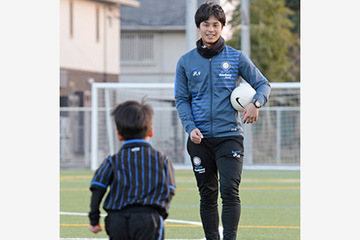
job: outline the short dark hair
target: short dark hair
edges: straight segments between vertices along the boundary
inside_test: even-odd
[[[198,29],[200,27],[200,23],[207,20],[212,16],[213,16],[221,22],[222,26],[225,26],[226,21],[226,17],[222,7],[214,2],[207,2],[203,4],[197,9],[197,10],[195,14],[195,22]]]
[[[126,140],[135,139],[143,139],[147,136],[151,129],[152,125],[152,120],[154,112],[152,107],[150,105],[143,102],[140,103],[136,101],[131,100],[120,104],[113,110],[112,115],[115,121],[118,133]]]

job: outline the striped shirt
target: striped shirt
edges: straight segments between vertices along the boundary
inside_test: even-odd
[[[97,201],[97,208],[108,187],[111,187],[104,202],[103,207],[106,211],[119,210],[132,205],[151,206],[159,210],[159,212],[165,219],[168,215],[169,205],[176,188],[174,172],[171,161],[163,154],[152,147],[150,143],[144,140],[135,139],[124,142],[119,152],[111,156],[108,156],[99,167],[95,173],[89,189],[94,193],[100,190],[102,196],[96,200],[92,196],[91,210],[90,214],[98,211],[92,201]]]

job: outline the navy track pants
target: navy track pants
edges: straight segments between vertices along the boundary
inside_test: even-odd
[[[187,149],[190,156],[200,195],[200,214],[205,234],[207,240],[221,240],[218,229],[219,223],[219,217],[217,201],[218,197],[218,183],[220,183],[220,191],[222,202],[222,212],[221,217],[224,230],[223,235],[223,240],[235,240],[236,238],[241,209],[241,204],[239,194],[239,186],[241,181],[241,177],[243,164],[243,136],[232,136],[231,137],[213,138],[203,138],[200,144],[195,144],[189,138],[187,144]]]

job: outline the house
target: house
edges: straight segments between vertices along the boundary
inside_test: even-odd
[[[132,0],[60,0],[60,99],[61,106],[77,105],[78,106],[86,106],[89,102],[91,86],[89,83],[94,82],[118,82],[120,53],[119,46],[119,30],[120,26],[119,15],[119,8],[126,6],[131,9],[140,5],[138,1]],[[69,97],[75,94],[80,97],[75,105],[70,103]]]
[[[132,8],[127,6],[121,7],[120,11],[121,25],[121,33],[120,50],[121,54],[119,82],[174,82],[176,65],[180,56],[187,52],[186,31],[186,3],[189,1],[167,0],[137,0],[142,4],[137,8]],[[197,0],[198,6],[204,2],[204,0]]]
[[[89,166],[89,152],[90,112],[89,108],[91,101],[91,82],[118,82],[120,61],[120,48],[119,44],[120,38],[119,30],[120,26],[119,9],[124,6],[132,7],[137,7],[140,5],[138,1],[132,0],[60,0],[60,27],[59,31],[60,41],[60,127],[60,167],[66,167]],[[79,110],[70,107],[86,107]]]

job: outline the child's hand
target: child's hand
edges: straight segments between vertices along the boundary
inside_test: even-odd
[[[94,233],[98,233],[98,232],[102,231],[102,228],[100,224],[99,224],[95,226],[89,225],[89,230]]]

